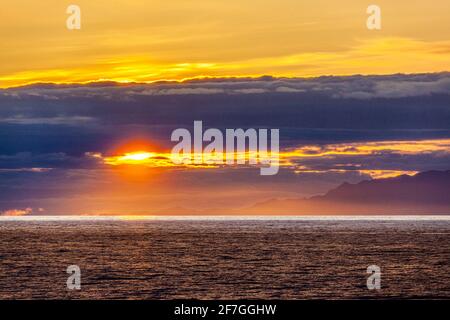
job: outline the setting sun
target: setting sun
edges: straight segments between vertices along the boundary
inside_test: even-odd
[[[136,152],[134,153],[128,153],[123,156],[119,157],[119,160],[124,161],[140,161],[145,160],[155,155],[154,153],[146,152]]]
[[[124,155],[112,157],[105,157],[104,162],[111,165],[132,164],[142,164],[148,162],[152,157],[156,156],[156,153],[141,151],[139,151],[135,152],[125,153]]]

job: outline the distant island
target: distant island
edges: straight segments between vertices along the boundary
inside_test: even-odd
[[[356,184],[344,183],[322,195],[301,199],[274,199],[259,203],[249,208],[243,209],[241,213],[248,214],[294,214],[298,215],[307,214],[384,214],[450,214],[450,170],[446,171],[429,171],[418,173],[412,176],[406,175],[390,178],[367,180]]]

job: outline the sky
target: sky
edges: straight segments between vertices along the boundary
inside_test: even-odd
[[[17,0],[2,3],[0,14],[0,35],[1,39],[0,62],[0,87],[7,87],[39,82],[83,82],[103,80],[149,82],[163,79],[177,80],[210,76],[217,77],[253,76],[270,75],[274,76],[305,77],[325,75],[378,74],[436,72],[447,70],[450,63],[449,55],[450,47],[450,4],[447,0],[421,1],[398,0],[394,1],[380,0],[375,3],[381,8],[381,30],[368,30],[366,26],[368,2],[358,0],[322,0],[310,1],[288,0],[261,0],[256,7],[254,0],[200,0],[146,1],[140,0],[92,1],[80,0],[73,2],[54,0],[39,1]],[[81,10],[81,30],[66,29],[66,10],[69,4],[77,4]]]
[[[450,161],[450,1],[377,1],[382,13],[382,30],[367,30],[367,2],[354,0],[280,1],[223,1],[137,1],[17,1],[0,4],[0,215],[62,214],[81,215],[120,214],[236,214],[242,209],[273,199],[303,198],[325,193],[344,182],[356,183],[363,180],[385,178],[431,170],[448,170]],[[201,120],[206,128],[278,129],[280,133],[280,171],[274,176],[261,176],[259,169],[247,164],[210,166],[176,165],[170,159],[172,146],[171,133],[178,128],[192,129],[195,120]],[[67,30],[66,7],[76,3],[81,9],[81,30]]]

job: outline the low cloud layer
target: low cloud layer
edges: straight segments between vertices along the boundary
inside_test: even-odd
[[[26,208],[24,209],[11,209],[4,211],[0,211],[0,215],[5,216],[22,216],[31,214],[33,211],[33,209],[31,208]]]

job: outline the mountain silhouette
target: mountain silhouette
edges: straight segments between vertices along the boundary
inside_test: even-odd
[[[404,175],[396,177],[363,181],[356,184],[344,183],[322,195],[304,199],[289,199],[283,200],[275,199],[264,202],[247,209],[245,213],[276,214],[450,214],[450,170],[448,171],[432,171],[422,172],[412,176]]]

